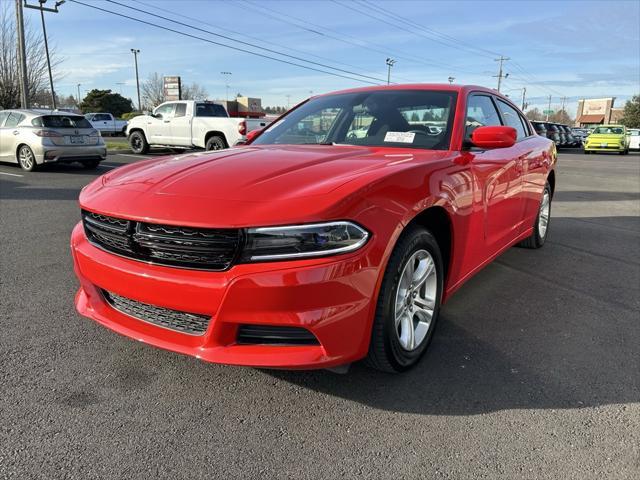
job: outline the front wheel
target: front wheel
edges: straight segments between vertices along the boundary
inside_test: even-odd
[[[143,132],[139,131],[134,131],[129,137],[129,144],[131,149],[133,153],[138,154],[146,154],[149,150],[149,145]]]
[[[369,366],[382,371],[394,373],[404,371],[414,366],[426,351],[431,340],[439,313],[443,286],[444,270],[440,249],[433,235],[425,228],[414,226],[403,233],[392,254],[385,272],[378,300],[368,355],[366,361]]]
[[[31,172],[37,168],[37,164],[35,155],[30,147],[26,145],[22,145],[18,151],[18,161],[21,168],[26,171]]]
[[[533,234],[519,243],[519,246],[526,248],[534,249],[541,248],[545,242],[548,234],[550,217],[551,201],[552,200],[550,184],[547,182],[544,189],[540,204],[538,213],[536,217]]]

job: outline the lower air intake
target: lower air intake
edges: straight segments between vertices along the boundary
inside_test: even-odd
[[[317,338],[309,330],[299,327],[267,326],[263,325],[250,325],[244,324],[239,326],[237,337],[237,344],[256,344],[279,345],[319,345]]]
[[[115,309],[126,315],[142,321],[175,331],[191,335],[203,335],[206,331],[210,320],[210,316],[185,312],[166,308],[148,304],[127,298],[105,290],[102,290],[103,295],[107,302]]]

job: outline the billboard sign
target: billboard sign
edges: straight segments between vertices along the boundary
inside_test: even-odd
[[[164,76],[163,79],[163,86],[164,100],[167,101],[181,100],[181,76]]]

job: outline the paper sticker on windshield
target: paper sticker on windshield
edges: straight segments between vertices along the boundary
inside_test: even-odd
[[[388,131],[385,136],[384,142],[405,143],[413,143],[415,135],[415,132],[398,132]]]

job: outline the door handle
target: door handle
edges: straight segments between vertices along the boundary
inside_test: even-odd
[[[12,133],[15,135],[18,135],[20,132],[18,130],[14,130]]]
[[[164,120],[164,123],[168,123],[171,121],[169,120]]]

